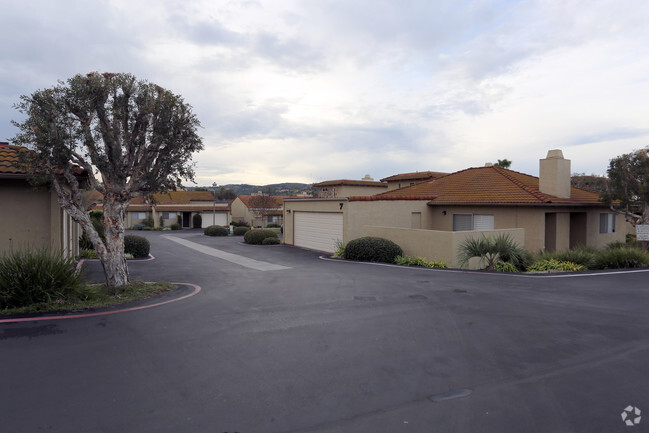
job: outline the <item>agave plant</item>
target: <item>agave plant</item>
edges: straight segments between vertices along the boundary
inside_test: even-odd
[[[495,262],[502,261],[506,261],[511,263],[519,269],[524,259],[524,250],[514,240],[509,233],[505,233],[492,237],[487,237],[483,235],[479,238],[468,238],[459,246],[458,259],[460,267],[464,267],[472,257],[479,257],[487,270],[493,270]]]

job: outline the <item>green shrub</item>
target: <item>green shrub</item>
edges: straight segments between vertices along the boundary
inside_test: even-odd
[[[192,219],[192,223],[194,228],[201,228],[202,226],[202,216],[199,214],[197,213],[193,215]]]
[[[172,223],[170,227],[171,230],[182,230],[182,226],[181,225],[177,223]]]
[[[56,300],[73,298],[86,299],[86,294],[87,287],[80,274],[76,272],[74,259],[70,258],[65,258],[61,253],[47,249],[36,249],[38,250],[18,251],[9,253],[0,257],[0,309],[11,308],[16,308],[38,303],[48,303]]]
[[[208,236],[228,236],[229,232],[230,231],[226,228],[222,226],[214,225],[213,225],[206,227],[204,230],[204,234]]]
[[[103,211],[91,211],[89,215],[92,224],[94,228],[97,232],[102,241],[105,242],[105,231],[102,220]],[[79,239],[79,245],[80,249],[85,249],[94,250],[94,246],[91,241],[89,236],[84,231]]]
[[[515,265],[512,263],[508,261],[502,262],[503,261],[494,263],[493,270],[499,272],[506,272],[515,273],[520,272],[519,268]]]
[[[124,238],[124,252],[127,254],[132,254],[134,258],[141,258],[149,256],[150,248],[150,242],[144,237],[136,235],[126,235]]]
[[[276,233],[269,230],[259,229],[247,231],[244,235],[244,242],[248,244],[252,244],[261,245],[264,239],[272,237],[277,238],[278,237]]]
[[[235,226],[233,229],[233,234],[237,236],[243,236],[247,232],[251,229],[250,228],[246,226]]]
[[[84,250],[80,250],[79,257],[79,259],[96,259],[98,258],[98,254],[95,250],[87,249],[82,249]]]
[[[395,243],[387,239],[376,237],[362,237],[349,241],[345,248],[345,258],[350,260],[375,262],[394,263],[396,257],[403,255],[402,249]]]
[[[646,267],[649,263],[649,255],[645,252],[639,249],[633,248],[617,248],[600,251],[595,257],[593,267],[595,269],[606,269],[629,268]]]
[[[336,244],[336,250],[332,256],[332,257],[337,258],[344,258],[345,256],[345,246],[342,241],[337,241]]]
[[[153,228],[155,225],[154,220],[152,215],[148,215],[142,222],[142,224],[146,227]]]
[[[578,247],[573,249],[548,253],[544,253],[539,256],[539,259],[544,259],[548,260],[553,259],[560,262],[570,262],[584,266],[586,268],[591,268],[596,254],[598,253],[597,250],[591,247]]]
[[[164,219],[162,214],[160,214],[159,219],[159,227],[164,227]]]
[[[483,235],[479,238],[468,238],[460,244],[458,252],[458,259],[460,267],[464,267],[472,257],[480,257],[481,263],[485,263],[485,269],[489,270],[493,270],[495,263],[499,261],[509,261],[517,267],[523,267],[523,261],[525,256],[524,249],[516,243],[509,233],[505,233],[492,237],[487,237]]]
[[[406,256],[400,256],[395,257],[395,263],[399,265],[408,266],[418,266],[430,268],[447,268],[448,266],[442,261],[432,262],[420,257]]]
[[[280,225],[276,223],[270,223],[266,225],[266,228],[280,228]]]
[[[144,226],[143,224],[139,223],[137,224],[135,224],[132,229],[135,230],[143,230]]]
[[[582,265],[564,261],[560,261],[555,259],[543,259],[536,262],[528,268],[528,272],[556,271],[581,271],[586,270],[586,267]]]
[[[263,238],[262,245],[276,245],[281,243],[280,239],[276,237],[268,237],[264,239]]]

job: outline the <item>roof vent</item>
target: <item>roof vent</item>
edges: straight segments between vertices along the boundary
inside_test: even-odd
[[[485,167],[493,167],[493,163],[490,162],[486,162],[488,163],[485,163]]]
[[[374,179],[369,175],[371,174],[367,174],[361,179],[364,181],[374,181]]]

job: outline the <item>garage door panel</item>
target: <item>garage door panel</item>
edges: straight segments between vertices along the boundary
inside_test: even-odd
[[[342,242],[343,236],[343,213],[321,212],[294,212],[294,244],[301,247],[329,252],[336,252],[338,242]]]
[[[214,216],[211,212],[207,213],[203,212],[201,216],[202,216],[202,229],[212,225],[218,225],[225,226],[227,225],[227,214],[223,212],[217,212],[215,215],[215,223],[213,224]]]

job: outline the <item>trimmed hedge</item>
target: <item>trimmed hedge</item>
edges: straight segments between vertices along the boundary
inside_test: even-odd
[[[124,252],[127,254],[132,254],[134,258],[141,258],[149,256],[150,248],[150,242],[144,237],[136,235],[126,235],[124,238]]]
[[[244,234],[244,242],[248,244],[254,244],[259,245],[263,243],[264,239],[269,238],[278,238],[277,234],[273,231],[261,229],[254,230],[250,230]]]
[[[201,228],[202,224],[202,216],[198,213],[193,215],[192,220],[193,228]]]
[[[264,239],[263,238],[262,245],[276,245],[281,243],[281,241],[276,237],[268,237]]]
[[[235,226],[233,229],[233,235],[238,236],[242,236],[250,230],[250,228],[246,226]]]
[[[170,227],[171,230],[182,230],[182,226],[181,225],[177,223],[172,223]]]
[[[208,236],[228,236],[229,232],[230,231],[226,228],[218,225],[212,225],[204,229],[204,234]]]
[[[389,263],[394,263],[397,256],[403,256],[403,250],[395,243],[387,239],[375,237],[362,237],[350,241],[345,248],[345,259],[360,261],[380,262]]]

